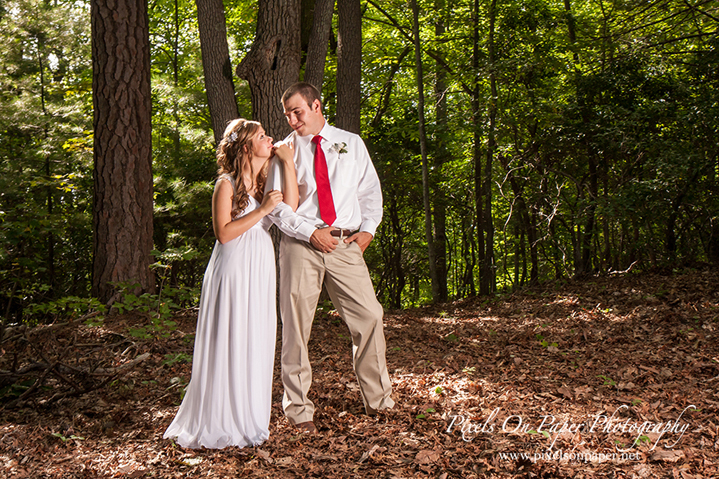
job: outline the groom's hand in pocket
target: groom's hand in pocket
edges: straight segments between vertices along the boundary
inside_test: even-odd
[[[356,242],[360,248],[363,254],[373,239],[373,235],[367,232],[358,232],[343,240],[348,244],[352,242]]]
[[[330,253],[336,249],[338,242],[336,238],[331,235],[331,231],[335,229],[334,227],[327,227],[316,229],[310,238],[310,243],[318,250],[324,253]]]

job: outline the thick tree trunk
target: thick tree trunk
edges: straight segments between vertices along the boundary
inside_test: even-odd
[[[93,209],[94,253],[92,293],[103,301],[110,299],[115,291],[110,282],[138,282],[142,291],[151,291],[155,282],[150,270],[153,230],[153,189],[151,159],[151,110],[149,32],[146,0],[119,0],[111,4],[97,0],[91,0],[93,78],[94,130],[94,205]]]
[[[329,45],[329,39],[331,27],[331,23],[335,2],[334,0],[316,0],[314,3],[314,12],[312,26],[307,49],[307,55],[305,65],[304,81],[313,84],[321,93],[323,82],[326,56]]]
[[[285,89],[298,80],[300,68],[300,0],[259,0],[256,36],[251,49],[236,69],[237,76],[248,81],[251,93],[253,119],[261,122],[269,135],[280,138],[288,134],[291,130],[285,118],[281,102],[281,96]]]
[[[359,134],[360,130],[360,113],[361,93],[360,89],[362,44],[361,31],[361,24],[362,14],[359,0],[337,0],[338,20],[337,74],[336,78],[337,92],[337,101],[335,125],[340,128]]]
[[[226,24],[223,0],[196,0],[205,85],[215,142],[219,142],[228,123],[239,116],[235,95],[227,38]]]

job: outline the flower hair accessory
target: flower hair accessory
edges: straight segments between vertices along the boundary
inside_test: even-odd
[[[234,131],[230,133],[227,138],[229,143],[232,143],[236,141],[238,137],[237,132]]]
[[[333,144],[330,148],[330,151],[333,151],[339,154],[345,154],[349,152],[346,148],[347,144],[344,142],[341,143],[337,143]]]

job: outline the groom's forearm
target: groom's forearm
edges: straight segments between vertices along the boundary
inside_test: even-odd
[[[284,233],[292,237],[302,241],[309,242],[312,235],[316,229],[316,227],[294,212],[290,206],[281,201],[269,216],[275,225]]]

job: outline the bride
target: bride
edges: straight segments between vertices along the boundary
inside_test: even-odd
[[[221,448],[232,446],[258,445],[269,437],[269,428],[276,329],[276,279],[274,250],[268,230],[272,223],[267,216],[282,200],[296,210],[298,202],[297,183],[291,144],[273,147],[272,140],[258,122],[237,119],[228,124],[217,150],[218,175],[212,202],[213,228],[217,241],[205,273],[202,288],[194,350],[191,381],[175,418],[164,434],[164,438],[173,438],[181,446],[191,448]],[[263,194],[268,163],[273,154],[278,157],[283,169],[285,195],[275,190]]]

